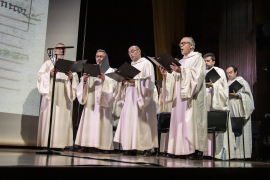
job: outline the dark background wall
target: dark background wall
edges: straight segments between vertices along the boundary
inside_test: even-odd
[[[117,0],[112,1],[102,0],[93,0],[89,1],[87,6],[87,0],[81,0],[81,14],[79,30],[78,49],[77,58],[81,60],[84,49],[84,58],[88,59],[88,63],[95,63],[95,54],[97,49],[104,49],[109,56],[110,64],[112,68],[117,68],[125,62],[131,62],[131,61],[128,55],[128,48],[133,45],[137,45],[141,48],[143,57],[145,55],[155,56],[154,47],[153,18],[152,0],[138,0],[134,2]],[[85,21],[85,13],[87,10],[87,21],[85,37],[85,47],[83,49]]]

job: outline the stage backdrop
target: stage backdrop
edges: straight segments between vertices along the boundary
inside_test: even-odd
[[[68,45],[76,47],[77,43],[78,26],[80,1],[66,0],[27,0],[23,1],[19,0],[5,0],[0,2],[0,68],[0,94],[1,98],[0,107],[0,145],[36,146],[37,133],[40,99],[40,95],[37,89],[37,74],[41,66],[47,58],[46,51],[46,47],[55,47],[59,41]],[[76,54],[76,48],[67,52],[67,59],[75,60]]]

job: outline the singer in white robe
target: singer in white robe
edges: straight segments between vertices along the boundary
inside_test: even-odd
[[[130,57],[133,61],[131,65],[141,71],[138,75],[135,76],[133,81],[127,81],[123,84],[122,82],[118,83],[116,90],[116,100],[124,100],[124,104],[115,136],[114,141],[122,144],[123,150],[147,150],[158,147],[157,119],[156,114],[156,105],[153,99],[155,77],[154,73],[154,69],[152,63],[146,59],[141,57],[140,53],[140,49],[136,46],[130,47],[131,53],[129,53]]]
[[[171,113],[172,107],[172,102],[166,103],[162,102],[162,99],[165,99],[162,97],[162,93],[160,93],[159,100],[158,99],[159,107],[159,113]],[[165,153],[167,153],[168,147],[169,133],[161,133],[160,142],[160,152]],[[160,92],[162,92],[162,88],[160,88]]]
[[[180,67],[181,73],[174,72],[171,74],[164,75],[162,85],[163,89],[162,91],[164,99],[163,102],[167,103],[172,102],[172,107],[170,129],[169,136],[168,153],[176,155],[186,155],[194,153],[196,149],[204,153],[208,151],[207,142],[207,122],[206,99],[206,92],[205,79],[206,71],[205,63],[200,53],[192,51],[188,53],[184,52],[188,42],[181,42],[181,50],[184,57],[179,61],[181,65]],[[187,37],[181,40],[188,41]]]
[[[72,114],[72,103],[76,98],[76,92],[78,84],[78,78],[77,73],[72,73],[73,77],[71,81],[65,73],[58,72],[56,75],[55,92],[54,97],[54,101],[51,134],[51,139],[50,148],[65,148],[65,146],[73,146],[73,137]],[[38,78],[37,85],[39,92],[42,96],[42,100],[40,108],[40,112],[39,121],[38,131],[37,146],[47,147],[48,139],[49,126],[50,116],[51,102],[53,79],[50,75],[50,71],[55,67],[51,61],[52,60],[47,60],[42,66],[38,73]]]
[[[93,147],[98,149],[107,150],[113,150],[113,130],[112,111],[114,100],[115,100],[113,94],[115,89],[116,81],[106,76],[106,73],[114,72],[113,68],[109,68],[105,73],[105,79],[104,81],[98,78],[89,76],[85,84],[82,76],[77,92],[77,97],[80,104],[84,105],[84,107],[81,118],[75,142],[75,144],[85,147]]]
[[[207,98],[207,111],[227,111],[229,110],[228,99],[228,88],[226,76],[224,70],[217,67],[213,67],[205,72],[207,73],[214,68],[220,76],[222,78],[218,79],[215,83],[212,83],[212,87],[210,87],[206,88]],[[212,147],[214,143],[213,142],[213,134],[211,133],[208,134],[208,153],[203,154],[206,156],[213,156],[213,148],[215,148],[215,158],[224,160],[228,160],[229,158],[228,136],[227,132],[223,133],[216,133],[216,147]],[[228,127],[229,132],[230,152],[230,158],[233,159],[235,158],[235,139],[232,130],[231,122],[229,116],[229,123],[228,121],[229,129]]]
[[[236,79],[243,87],[236,93],[238,94],[238,98],[231,98],[229,99],[229,103],[230,113],[231,117],[243,117],[245,118],[244,125],[244,134],[245,154],[245,158],[251,158],[252,148],[252,141],[251,120],[251,115],[255,108],[254,107],[254,103],[252,93],[248,83],[242,77],[238,76],[236,78],[232,79],[229,78],[228,82],[228,86],[230,86]],[[239,159],[243,159],[244,157],[243,150],[243,146],[242,135],[238,137],[236,137],[236,158]]]

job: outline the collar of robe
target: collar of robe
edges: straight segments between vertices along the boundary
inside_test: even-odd
[[[133,61],[132,60],[131,65],[134,65],[139,63],[145,60],[145,58],[141,58],[135,62]]]
[[[183,59],[186,59],[192,57],[196,55],[200,54],[202,53],[191,51],[188,55],[184,55]]]

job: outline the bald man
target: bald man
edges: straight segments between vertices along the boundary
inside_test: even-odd
[[[129,80],[122,82],[118,83],[116,90],[116,100],[124,100],[124,105],[121,113],[119,122],[115,136],[114,141],[122,144],[123,150],[128,150],[126,154],[131,155],[136,155],[138,150],[148,150],[144,152],[144,156],[150,156],[150,149],[159,147],[158,146],[157,119],[156,114],[156,104],[153,99],[154,93],[154,89],[155,77],[154,70],[153,66],[151,62],[145,58],[141,58],[141,49],[137,46],[131,46],[128,50],[128,55],[132,61],[131,65],[141,71],[139,74],[134,77],[134,79],[126,78]]]

